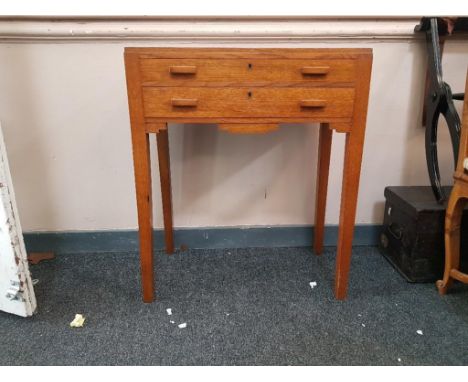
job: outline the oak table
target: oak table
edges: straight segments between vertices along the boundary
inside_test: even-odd
[[[266,133],[275,130],[280,123],[320,123],[314,249],[317,254],[322,253],[329,166],[333,131],[346,134],[335,280],[335,296],[339,299],[346,298],[366,121],[372,60],[372,49],[296,49],[180,48],[126,48],[124,54],[132,138],[138,216],[143,298],[144,302],[152,302],[154,298],[152,202],[149,134],[156,133],[162,198],[166,250],[169,254],[174,252],[168,129],[168,123],[215,123],[224,131],[243,134]]]

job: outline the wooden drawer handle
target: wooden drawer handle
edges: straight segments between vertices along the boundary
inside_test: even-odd
[[[173,98],[171,101],[172,106],[177,107],[196,107],[198,102],[198,100],[196,99],[184,99]]]
[[[326,105],[326,101],[324,100],[312,99],[309,99],[305,100],[301,100],[300,102],[300,106],[303,108],[324,108]]]
[[[329,66],[306,66],[301,68],[301,71],[303,75],[325,75],[329,72],[330,68]]]
[[[170,69],[169,68],[171,74],[195,74],[197,70],[196,66],[171,66]]]
[[[219,129],[230,133],[239,134],[257,134],[268,133],[274,131],[278,129],[278,124],[260,124],[256,123],[244,124],[222,123],[224,124],[219,124]]]

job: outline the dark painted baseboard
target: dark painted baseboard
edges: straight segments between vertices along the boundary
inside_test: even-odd
[[[311,246],[313,241],[313,226],[273,226],[271,227],[232,227],[210,228],[179,228],[174,231],[176,248],[183,246],[190,248],[231,248],[254,247],[302,247]],[[31,232],[23,233],[27,251],[52,251],[59,253],[108,252],[125,252],[138,250],[138,238],[136,230],[110,230],[104,231],[50,232]],[[353,245],[360,246],[378,245],[381,225],[357,225],[355,229]],[[338,226],[327,226],[325,230],[324,246],[336,246],[338,231]],[[155,249],[164,249],[163,230],[154,230],[154,241]]]

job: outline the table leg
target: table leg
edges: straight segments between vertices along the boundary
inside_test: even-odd
[[[463,212],[466,202],[462,197],[460,189],[455,181],[455,183],[449,199],[445,217],[445,268],[443,278],[442,280],[438,280],[436,284],[440,295],[445,295],[449,287],[452,285],[453,279],[450,274],[451,270],[459,268],[460,250],[460,231]]]
[[[357,129],[346,134],[345,153],[344,160],[342,188],[337,251],[335,285],[335,295],[337,299],[346,299],[352,248],[352,244],[354,229],[361,166],[364,138],[364,130]]]
[[[331,150],[332,136],[333,131],[329,127],[329,123],[320,123],[319,138],[319,145],[317,169],[316,194],[316,203],[314,236],[314,251],[316,255],[320,255],[323,250],[324,235],[325,217],[328,181]]]
[[[155,297],[154,292],[153,249],[152,201],[151,178],[150,149],[149,151],[149,135],[145,132],[137,129],[133,129],[132,134],[133,154],[138,216],[140,252],[140,256],[142,279],[143,297],[143,301],[149,303],[153,301]]]
[[[159,166],[161,189],[164,226],[165,236],[166,252],[170,254],[174,253],[173,228],[172,202],[171,193],[171,186],[170,163],[168,133],[168,128],[160,130],[157,134],[157,143]]]

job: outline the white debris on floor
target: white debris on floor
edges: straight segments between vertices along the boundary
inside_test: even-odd
[[[167,315],[172,316],[172,309],[170,308],[168,308],[166,309]],[[186,328],[187,327],[187,323],[182,323],[177,326],[182,329],[182,328]],[[171,325],[172,324],[175,324],[175,321],[174,320],[170,320]]]
[[[366,327],[366,326],[363,322],[362,325],[361,323],[362,327]]]
[[[398,358],[398,362],[401,362],[402,361],[401,358]]]
[[[317,282],[314,281],[309,283],[312,289],[313,289],[317,286]]]
[[[423,335],[423,331],[421,330],[417,330],[416,333],[420,335]]]
[[[70,323],[70,327],[74,328],[83,327],[85,321],[85,317],[84,316],[80,314],[76,314],[74,320]]]

